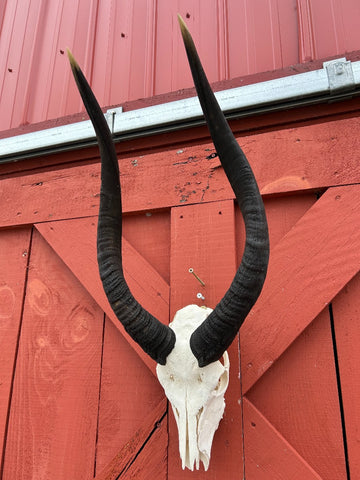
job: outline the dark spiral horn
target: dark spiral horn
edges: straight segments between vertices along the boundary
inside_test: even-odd
[[[147,354],[157,362],[164,365],[167,357],[174,347],[175,341],[175,333],[170,328],[159,321],[143,308],[137,300],[132,295],[124,277],[122,262],[122,216],[121,193],[118,162],[115,149],[109,128],[98,103],[86,79],[72,54],[68,52],[70,63],[74,77],[85,106],[95,130],[99,146],[101,159],[101,181],[100,202],[97,237],[97,255],[100,275],[105,293],[111,306],[117,317],[131,337],[138,343]]]
[[[267,222],[263,202],[252,170],[243,152],[237,142],[219,106],[205,74],[191,36],[183,20],[179,17],[180,27],[194,82],[203,112],[215,147],[225,172],[234,192],[244,220],[246,232],[246,238],[245,247],[241,263],[227,292],[209,316],[193,333],[190,340],[191,349],[198,361],[199,366],[203,367],[219,359],[232,342],[249,312],[260,294],[266,277],[269,255],[269,240]]]

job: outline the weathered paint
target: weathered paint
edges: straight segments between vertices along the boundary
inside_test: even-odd
[[[239,478],[245,470],[248,479],[334,479],[346,477],[346,467],[329,307],[332,301],[348,448],[348,467],[355,473],[359,462],[357,439],[359,419],[356,407],[358,354],[356,328],[360,240],[359,193],[360,173],[357,166],[358,118],[333,118],[329,122],[305,125],[239,138],[249,157],[265,195],[272,249],[269,275],[262,294],[240,333],[240,346],[237,339],[229,350],[231,365],[225,415],[214,438],[211,463],[208,472],[183,472],[179,461],[176,425],[171,413],[167,422],[162,391],[153,373],[156,367],[123,331],[105,301],[97,271],[95,252],[97,199],[99,185],[98,164],[94,162],[94,150],[88,150],[89,162],[83,157],[79,165],[56,165],[36,171],[24,171],[2,178],[0,184],[6,204],[2,214],[0,238],[2,242],[2,296],[7,314],[12,304],[8,292],[18,290],[13,328],[5,330],[7,361],[2,363],[2,375],[6,382],[0,407],[1,436],[4,440],[4,480],[53,478],[57,480],[92,471],[99,479],[116,478],[122,472],[142,478],[158,470],[161,479],[207,478]],[[200,291],[210,307],[221,297],[230,282],[242,252],[243,222],[209,142],[196,145],[192,142],[134,157],[129,151],[120,158],[126,214],[124,264],[132,289],[149,310],[166,322],[181,305],[205,302],[195,296]],[[202,287],[188,271],[192,266],[206,285]],[[35,224],[32,243],[28,224]],[[38,406],[39,402],[50,411],[46,416]],[[313,189],[326,192],[318,198]],[[72,446],[71,453],[63,446],[69,442]],[[103,325],[103,311],[109,316]],[[73,462],[63,460],[70,455]]]
[[[265,198],[272,249],[269,277],[258,302],[229,351],[232,367],[225,414],[214,440],[210,471],[183,472],[179,460],[175,420],[167,411],[162,391],[153,374],[156,366],[126,336],[104,300],[95,259],[96,219],[99,189],[99,168],[96,148],[17,165],[0,178],[2,205],[0,212],[0,301],[1,348],[5,359],[1,364],[0,437],[3,441],[2,480],[89,479],[143,478],[216,480],[225,478],[256,480],[335,480],[346,477],[346,467],[355,479],[360,465],[358,442],[360,419],[357,404],[359,396],[359,250],[359,105],[355,99],[346,115],[341,115],[342,104],[331,111],[336,116],[319,119],[319,110],[313,110],[311,121],[303,122],[303,110],[296,111],[291,118],[301,123],[278,128],[279,118],[273,115],[269,131],[254,133],[263,120],[259,118],[247,120],[246,135],[237,135],[254,169]],[[193,302],[199,287],[207,302],[215,302],[223,293],[240,258],[243,244],[243,223],[212,146],[201,129],[198,139],[195,132],[150,140],[141,150],[132,141],[119,156],[124,196],[126,245],[124,262],[128,265],[129,281],[142,302],[165,322],[178,307]],[[307,30],[303,26],[301,59],[317,58],[317,39],[330,32],[320,26],[322,3],[309,0],[295,3],[306,10]],[[332,29],[338,28],[339,8],[343,8],[343,18],[356,17],[359,5],[349,1],[352,11],[331,1]],[[52,5],[46,1],[29,4],[33,10],[27,18],[28,29],[43,11],[51,18]],[[0,25],[9,32],[8,15],[20,9],[18,1],[0,5]],[[93,21],[103,15],[109,22],[111,9],[118,8],[114,1],[99,10],[94,2],[86,15]],[[55,112],[56,106],[47,109],[36,97],[23,103],[30,112]],[[217,65],[233,76],[223,41]],[[340,54],[357,38],[344,30],[344,41],[338,42]],[[47,28],[59,23],[65,3],[58,2],[59,9]],[[77,98],[63,95],[64,105],[81,108]],[[204,290],[187,271],[191,266],[205,282]],[[93,56],[85,55],[92,36],[83,49],[84,66],[92,66]],[[285,8],[285,2],[265,2],[270,9]],[[112,86],[97,80],[109,100]],[[46,89],[40,78],[47,69],[39,64],[39,90]],[[221,25],[225,2],[216,2]],[[81,44],[89,23],[77,29]],[[73,3],[84,19],[85,2]],[[69,32],[79,20],[75,14],[68,23]],[[14,110],[14,118],[33,119]],[[149,30],[146,40],[154,43],[154,32]],[[113,63],[99,53],[98,61]],[[152,59],[146,68],[154,74]],[[347,458],[344,449],[344,431],[347,441]],[[38,73],[28,77],[29,87]],[[339,387],[344,415],[341,419]],[[152,3],[145,1],[142,5],[151,10]],[[339,379],[337,383],[335,359],[338,363]],[[115,29],[106,38],[114,41]],[[273,46],[276,60],[282,55]],[[147,81],[147,92],[156,85]],[[105,82],[117,82],[110,74]],[[208,11],[216,4],[209,1]]]

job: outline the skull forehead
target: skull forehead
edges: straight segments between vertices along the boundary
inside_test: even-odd
[[[199,369],[197,360],[193,354],[190,347],[190,338],[195,329],[201,324],[212,311],[212,309],[205,307],[200,307],[196,305],[189,305],[176,312],[173,321],[169,324],[170,328],[174,330],[176,337],[176,341],[173,350],[168,356],[164,370],[169,374],[176,375],[177,378],[181,378],[191,381],[191,377],[198,374]]]
[[[198,367],[198,362],[191,350],[189,341],[192,333],[206,318],[212,311],[212,309],[195,305],[188,305],[176,313],[173,320],[170,324],[176,335],[176,340],[174,348],[167,358],[166,365],[157,365],[157,373],[161,384],[168,383],[169,377],[174,388],[179,381],[184,385],[190,385],[196,383],[199,391],[204,390],[208,391],[216,387],[219,378],[227,368],[219,361],[210,364],[202,368]],[[226,364],[225,356],[228,358],[225,351],[224,358]]]
[[[200,307],[197,305],[189,305],[176,312],[173,320],[170,324],[170,326],[175,332],[178,336],[178,333],[181,338],[187,338],[189,339],[194,330],[203,322],[212,311],[212,309],[207,307]]]

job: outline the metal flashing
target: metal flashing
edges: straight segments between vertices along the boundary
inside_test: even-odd
[[[330,92],[331,94],[335,94],[339,92],[349,91],[355,89],[355,83],[351,60],[347,62],[346,58],[341,58],[335,60],[324,62],[323,65],[327,73],[328,77]]]
[[[238,118],[266,112],[292,108],[297,106],[328,102],[347,98],[360,94],[360,61],[354,62],[342,58],[329,62],[325,62],[321,69],[217,92],[216,96],[223,111],[228,118]],[[111,109],[105,114],[115,141],[138,137],[205,124],[197,97],[184,99],[131,111],[123,112],[121,108]],[[15,161],[26,158],[82,148],[96,143],[95,133],[89,120],[6,138],[0,140],[0,163]]]

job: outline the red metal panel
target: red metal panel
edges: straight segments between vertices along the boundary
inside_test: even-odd
[[[288,65],[298,63],[297,26],[296,2],[292,0],[281,1],[277,0],[242,0],[228,2],[228,41],[230,70],[229,78],[270,70],[278,69]]]
[[[81,111],[81,104],[71,78],[65,53],[66,46],[70,46],[80,58],[87,74],[91,73],[95,15],[97,6],[97,0],[91,1],[83,0],[52,2],[33,0],[29,2],[20,1],[7,1],[1,34],[0,43],[0,90],[1,94],[0,121],[0,128],[4,129],[27,123],[32,123]]]
[[[300,61],[303,62],[326,57],[338,55],[342,55],[348,52],[359,49],[360,41],[359,29],[360,13],[360,3],[356,0],[348,0],[344,1],[336,0],[329,0],[327,3],[320,0],[297,0],[299,15],[299,37]]]
[[[43,0],[2,0],[0,8],[0,95],[0,130],[80,112],[83,108],[72,80],[65,52],[66,47],[70,47],[90,80],[101,105],[111,105],[191,87],[192,83],[175,15],[179,12],[186,20],[196,42],[209,78],[212,82],[281,68],[301,62],[336,55],[343,55],[348,51],[360,49],[360,34],[357,27],[360,16],[360,3],[356,0],[332,0],[328,2],[317,0],[209,0],[205,2],[189,0],[123,0],[114,2],[95,0],[60,0],[54,3]]]

